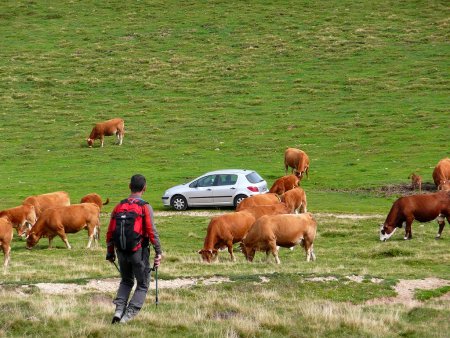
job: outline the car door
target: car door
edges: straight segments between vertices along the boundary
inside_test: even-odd
[[[194,206],[211,205],[214,203],[213,196],[213,186],[217,175],[208,175],[203,177],[202,177],[197,180],[193,182],[189,185],[190,188],[188,193],[186,193],[186,197],[190,206]]]
[[[238,177],[236,174],[221,174],[217,175],[213,189],[214,205],[233,205],[233,199],[236,193],[236,185]]]

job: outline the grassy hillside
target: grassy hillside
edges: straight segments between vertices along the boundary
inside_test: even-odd
[[[396,196],[409,184],[408,175],[415,170],[427,183],[438,160],[450,155],[448,3],[444,1],[321,1],[69,1],[1,1],[0,7],[0,210],[18,205],[26,196],[65,189],[74,203],[91,191],[113,200],[106,212],[127,194],[130,175],[140,172],[148,177],[149,188],[145,196],[157,211],[163,209],[160,198],[165,189],[211,170],[223,168],[245,168],[257,170],[270,184],[284,174],[283,155],[286,146],[303,148],[311,158],[310,176],[301,182],[308,196],[308,210],[314,213],[372,213],[371,219],[345,219],[318,215],[317,262],[306,263],[301,249],[280,251],[281,266],[265,261],[261,252],[250,266],[239,252],[237,263],[229,262],[224,252],[216,264],[200,264],[197,250],[201,248],[209,217],[161,216],[156,219],[165,253],[159,276],[163,282],[191,277],[199,283],[191,288],[161,290],[159,309],[153,308],[153,293],[136,321],[126,326],[110,327],[113,293],[106,291],[46,295],[35,285],[40,282],[84,283],[118,276],[115,268],[104,260],[104,247],[86,251],[86,232],[68,236],[73,248],[70,252],[55,238],[56,249],[48,250],[43,238],[32,252],[25,249],[24,242],[14,237],[11,266],[0,287],[0,310],[9,315],[0,317],[0,336],[116,337],[146,337],[151,334],[186,337],[301,337],[305,336],[400,337],[448,337],[449,302],[447,285],[426,288],[414,287],[406,304],[396,298],[395,284],[421,279],[449,281],[448,228],[440,241],[435,241],[436,224],[413,224],[414,240],[403,242],[401,229],[386,244],[378,241],[378,227]],[[104,148],[88,148],[85,142],[95,122],[121,116],[126,122],[124,145],[115,147],[113,138],[106,139]],[[207,286],[201,279],[216,276],[230,278],[230,282]],[[102,215],[102,246],[108,216]]]
[[[8,1],[0,4],[0,98],[1,130],[0,205],[7,207],[17,205],[25,196],[61,189],[68,190],[75,202],[85,194],[94,191],[117,200],[127,193],[128,178],[137,171],[148,176],[151,188],[146,196],[156,208],[162,208],[160,197],[165,189],[209,170],[221,168],[253,168],[270,183],[283,174],[283,151],[287,145],[306,150],[311,159],[310,179],[302,182],[310,198],[312,210],[354,212],[384,212],[392,200],[369,193],[355,193],[354,189],[377,188],[389,184],[406,184],[410,173],[415,170],[430,182],[432,169],[439,159],[449,155],[449,123],[448,98],[449,78],[448,13],[444,1],[375,2],[334,1],[236,2],[117,1],[99,2]],[[87,149],[85,141],[94,123],[117,116],[125,118],[127,133],[122,147],[113,146],[113,138],[108,138],[104,149]]]

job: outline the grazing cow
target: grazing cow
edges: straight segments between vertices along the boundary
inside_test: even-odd
[[[283,203],[285,203],[289,210],[289,213],[306,213],[307,211],[307,203],[305,191],[300,187],[296,187],[298,188],[292,189],[284,193],[280,198]]]
[[[0,244],[4,254],[4,271],[3,271],[5,274],[8,264],[9,264],[11,247],[10,244],[12,240],[13,236],[13,227],[9,220],[5,218],[0,218]]]
[[[50,249],[52,241],[55,236],[59,236],[64,242],[67,248],[72,249],[67,239],[66,233],[76,233],[82,229],[86,228],[88,232],[89,240],[87,248],[90,248],[93,238],[97,244],[99,232],[99,217],[100,209],[95,203],[83,203],[68,206],[52,208],[45,210],[34,226],[30,229],[27,239],[27,248],[30,249],[35,246],[41,237],[48,237]]]
[[[317,228],[317,224],[311,213],[302,213],[304,214],[292,215],[294,214],[280,215],[264,216],[257,220],[241,243],[242,250],[247,260],[252,262],[256,251],[265,251],[267,256],[270,252],[274,255],[276,263],[280,264],[277,246],[290,248],[300,243],[305,249],[307,261],[315,260],[315,256],[313,250],[313,244],[316,234]]]
[[[287,148],[285,151],[284,166],[285,164],[285,171],[286,175],[289,167],[293,168],[292,172],[299,177],[299,179],[303,178],[304,173],[308,176],[309,164],[309,158],[307,154],[303,151],[295,148]]]
[[[101,196],[96,193],[91,193],[86,195],[81,199],[80,203],[92,203],[96,204],[99,208],[101,210],[103,205],[105,205],[109,203],[109,199],[108,197],[104,203],[103,204]]]
[[[300,180],[297,176],[292,174],[293,175],[288,175],[278,178],[273,184],[269,191],[271,193],[275,193],[279,195],[281,195],[287,191],[299,186],[299,182]]]
[[[436,239],[440,238],[442,232],[445,225],[445,216],[450,224],[450,192],[446,191],[441,191],[436,193],[426,194],[420,194],[401,197],[394,202],[386,219],[380,230],[380,240],[385,241],[391,237],[397,228],[401,228],[405,224],[405,234],[404,239],[411,239],[412,237],[411,225],[414,220],[418,220],[420,222],[428,222],[437,218],[439,229]]]
[[[54,192],[39,195],[31,196],[27,197],[22,203],[23,205],[28,204],[32,204],[35,208],[35,212],[38,219],[42,212],[49,208],[55,207],[66,206],[70,205],[70,198],[68,193],[63,191]]]
[[[227,247],[232,261],[236,261],[233,252],[233,244],[241,241],[245,236],[252,225],[255,221],[255,218],[252,214],[244,212],[235,212],[218,216],[212,218],[208,226],[203,248],[198,251],[204,261],[209,263],[217,258],[218,250]]]
[[[420,193],[421,192],[422,182],[422,177],[418,175],[415,173],[411,173],[409,177],[407,178],[411,179],[411,189],[416,190],[414,189],[418,189]]]
[[[100,139],[102,148],[104,144],[104,136],[109,136],[116,135],[118,144],[122,145],[124,134],[124,120],[120,118],[115,118],[110,120],[103,122],[95,124],[87,141],[89,147],[92,147],[96,139]]]
[[[280,202],[280,199],[277,194],[273,193],[266,193],[264,194],[254,195],[246,198],[242,201],[240,202],[236,208],[236,211],[240,211],[245,209],[246,208],[255,206],[260,205],[267,205],[276,204]]]
[[[446,186],[449,181],[450,183],[450,158],[445,158],[441,160],[440,160],[436,166],[434,170],[432,175],[434,183],[435,183],[437,190],[443,190],[444,186]]]
[[[6,218],[12,225],[16,229],[19,236],[21,236],[24,234],[24,230],[27,226],[31,226],[35,224],[37,219],[34,206],[30,204],[25,204],[17,207],[12,207],[14,208],[7,209],[0,211],[0,218]]]
[[[286,214],[290,213],[290,208],[284,203],[275,203],[277,204],[267,205],[262,205],[250,207],[244,209],[238,212],[239,213],[243,213],[243,212],[252,214],[255,218],[256,221],[258,219],[265,215]]]

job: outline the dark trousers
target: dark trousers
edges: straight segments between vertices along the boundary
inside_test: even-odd
[[[136,279],[136,288],[132,297],[128,304],[128,306],[141,309],[145,301],[146,295],[148,291],[150,279],[149,248],[142,248],[133,253],[128,253],[117,251],[117,255],[119,263],[121,275],[121,280],[117,294],[117,295],[113,302],[116,306],[116,312],[122,312],[126,309],[128,300]]]

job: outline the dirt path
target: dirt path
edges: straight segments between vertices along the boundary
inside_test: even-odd
[[[395,287],[398,296],[393,297],[386,297],[374,299],[367,301],[364,305],[377,305],[400,304],[410,308],[418,306],[422,303],[414,298],[415,289],[433,290],[445,286],[450,286],[450,280],[434,278],[428,278],[421,280],[400,280]],[[74,284],[70,283],[41,283],[33,284],[33,286],[38,288],[42,293],[54,295],[62,295],[70,293],[80,293],[96,291],[103,292],[116,292],[119,282],[119,278],[111,278],[113,279],[91,280],[85,285]],[[212,277],[210,278],[182,278],[170,280],[158,280],[158,287],[160,290],[169,289],[188,288],[197,285],[210,285],[220,283],[229,283],[233,282],[229,278],[219,277]],[[306,279],[309,281],[326,283],[332,281],[338,281],[336,277],[331,276],[329,277],[314,277]],[[364,282],[364,276],[346,276],[348,280],[359,283]],[[25,290],[32,285],[24,285],[14,290],[19,294],[24,295],[30,294]],[[260,277],[260,283],[266,283],[270,281],[270,277]],[[450,300],[450,292],[439,298],[443,300]],[[372,278],[371,283],[381,283],[383,279]],[[155,289],[155,281],[151,280],[151,288]]]
[[[233,210],[227,211],[221,210],[215,211],[198,210],[194,211],[185,211],[181,212],[175,211],[155,211],[155,217],[174,217],[179,216],[202,217],[211,217],[219,215],[233,212]],[[343,219],[363,219],[382,218],[387,215],[371,214],[344,214],[322,213],[314,213],[314,216],[319,218],[324,217]]]

